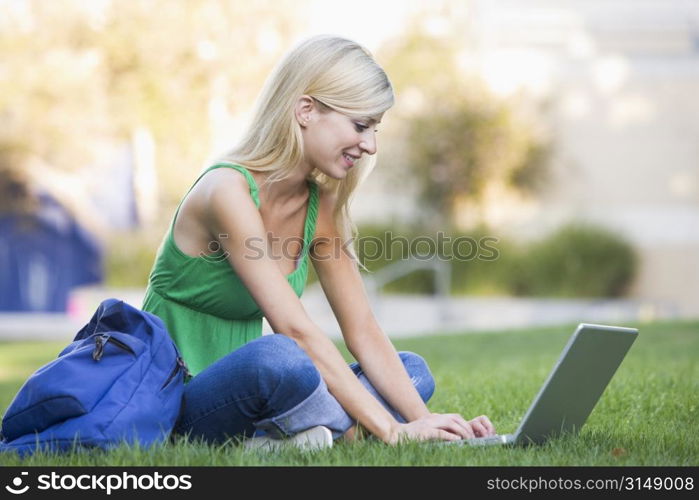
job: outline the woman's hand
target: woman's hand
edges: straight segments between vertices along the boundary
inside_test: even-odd
[[[404,439],[421,441],[428,440],[444,440],[449,441],[494,435],[496,430],[486,415],[482,415],[467,422],[460,414],[441,414],[434,413],[408,423],[396,425],[386,443],[395,444]]]

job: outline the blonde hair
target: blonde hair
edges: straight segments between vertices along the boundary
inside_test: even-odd
[[[234,148],[221,159],[239,163],[252,170],[271,173],[266,182],[276,182],[288,177],[302,161],[304,153],[301,130],[294,114],[295,103],[301,95],[308,95],[325,107],[353,117],[369,117],[375,120],[394,104],[393,88],[383,69],[377,64],[368,50],[355,42],[332,35],[318,35],[303,41],[289,51],[270,74],[259,95],[248,128]],[[320,186],[338,196],[333,217],[349,252],[356,259],[353,242],[357,232],[356,226],[351,219],[349,206],[355,190],[369,174],[375,165],[375,155],[364,155],[342,180],[332,179],[316,169],[308,176]]]

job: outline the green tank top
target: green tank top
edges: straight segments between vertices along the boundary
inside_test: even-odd
[[[258,187],[250,172],[240,165],[229,163],[217,163],[207,168],[196,180],[178,206],[169,228],[158,249],[153,267],[150,274],[142,309],[156,315],[163,320],[186,363],[192,375],[196,375],[211,364],[249,341],[261,336],[263,313],[226,258],[222,249],[213,254],[193,257],[184,253],[176,246],[173,236],[173,228],[182,203],[197,182],[208,172],[217,168],[232,168],[244,174],[250,187],[250,194],[259,210],[260,205]],[[303,248],[294,271],[285,276],[296,293],[300,297],[306,284],[308,272],[308,252],[315,230],[318,207],[318,188],[315,182],[308,180],[310,193],[304,227]]]

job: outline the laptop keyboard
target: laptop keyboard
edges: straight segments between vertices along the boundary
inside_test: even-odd
[[[496,444],[503,444],[507,442],[507,435],[502,435],[496,434],[496,435],[484,437],[480,437],[463,440],[465,445],[466,444],[473,446],[485,445]]]

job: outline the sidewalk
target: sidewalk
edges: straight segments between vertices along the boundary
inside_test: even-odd
[[[547,299],[500,297],[468,297],[450,298],[444,301],[427,296],[382,295],[372,298],[373,310],[382,329],[392,338],[407,337],[432,334],[476,332],[563,324],[594,323],[622,325],[630,323],[660,319],[680,319],[677,310],[670,304],[647,302],[630,299]],[[77,291],[72,297],[70,314],[0,313],[0,340],[52,339],[68,342],[86,324],[101,301],[112,296],[140,308],[144,293],[142,289],[116,289],[90,288]],[[341,338],[339,326],[320,288],[316,285],[308,287],[301,300],[310,317],[333,339]],[[263,333],[271,333],[270,325],[263,321]]]
[[[653,303],[627,299],[551,299],[500,297],[460,297],[444,300],[423,296],[395,295],[383,295],[372,298],[373,310],[379,324],[388,335],[395,338],[434,334],[478,332],[564,324],[591,323],[622,325],[626,323],[662,319],[679,319],[677,312],[670,304]],[[309,288],[304,294],[302,301],[309,314],[324,331],[334,338],[341,337],[340,329],[320,288]]]

